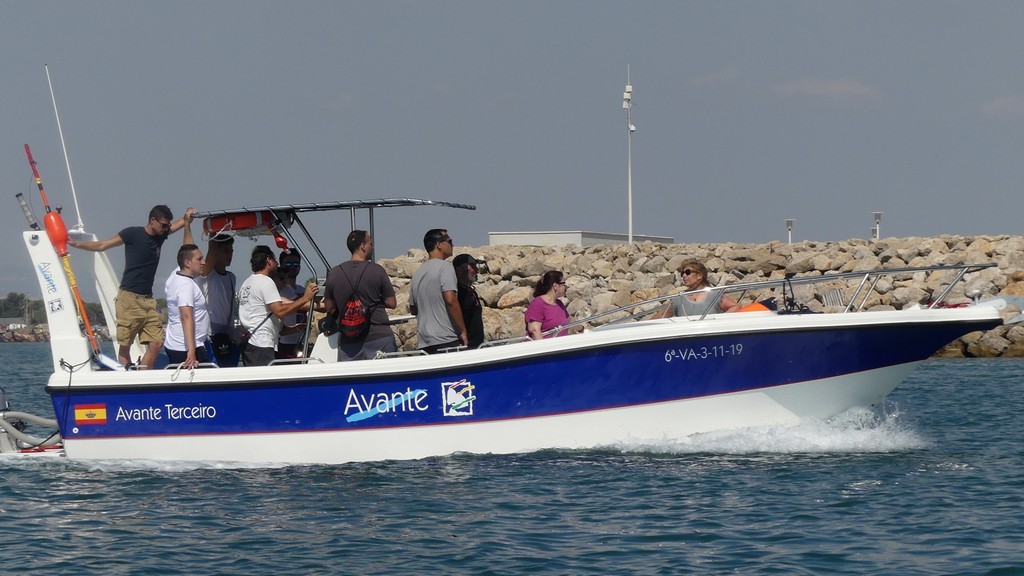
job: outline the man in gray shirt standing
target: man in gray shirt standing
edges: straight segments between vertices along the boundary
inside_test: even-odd
[[[417,316],[418,349],[433,354],[444,348],[468,345],[468,337],[457,295],[458,284],[454,266],[446,260],[453,255],[453,241],[446,229],[431,229],[424,236],[424,248],[428,253],[428,259],[414,274],[411,282],[409,304],[410,312]]]
[[[338,344],[338,360],[343,361],[375,358],[378,352],[392,353],[398,350],[386,309],[396,309],[397,302],[394,288],[384,268],[371,260],[374,247],[372,235],[363,230],[353,230],[348,236],[346,244],[351,253],[351,259],[336,266],[328,272],[325,285],[324,308],[329,315],[336,309],[342,317],[349,300],[354,296],[363,303],[369,316],[370,326],[360,338],[354,341],[345,340],[339,333]]]

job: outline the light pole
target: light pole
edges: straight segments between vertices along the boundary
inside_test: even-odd
[[[875,212],[873,213],[875,225],[874,230],[874,239],[880,239],[880,223],[883,212]]]
[[[628,243],[633,244],[633,225],[632,192],[631,157],[631,139],[632,133],[636,131],[636,127],[631,122],[632,92],[633,88],[629,81],[629,73],[627,67],[627,82],[623,96],[623,107],[626,111],[627,129],[627,188],[628,210]]]
[[[794,221],[794,219],[786,219],[785,221],[787,229],[788,239],[788,243],[791,244],[792,242],[792,232]]]

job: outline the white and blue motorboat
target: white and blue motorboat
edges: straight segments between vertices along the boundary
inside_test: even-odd
[[[870,270],[809,278],[798,277],[708,289],[708,298],[775,295],[780,310],[643,320],[658,303],[652,300],[614,311],[623,321],[603,324],[593,319],[581,320],[582,332],[536,341],[513,340],[493,343],[479,349],[431,355],[401,353],[372,360],[340,363],[336,361],[336,336],[319,336],[306,359],[277,362],[268,367],[126,370],[95,353],[81,325],[66,274],[45,232],[30,230],[23,235],[46,306],[51,337],[53,372],[45,388],[52,400],[60,446],[68,458],[322,464],[431,457],[456,453],[514,453],[546,449],[581,449],[660,442],[723,429],[796,424],[806,419],[829,419],[849,409],[878,404],[920,363],[948,342],[972,331],[992,329],[1003,322],[995,305],[940,306],[956,282],[989,264]],[[309,231],[299,218],[307,212],[429,205],[467,208],[471,206],[411,199],[392,199],[258,207],[203,213],[205,230],[273,234],[310,247],[304,262],[320,261],[322,276],[329,264],[311,238],[297,239],[292,233]],[[897,311],[861,310],[874,281],[885,275],[940,274],[949,288],[929,306]],[[834,313],[800,313],[800,291],[816,282],[853,282]],[[76,258],[90,267],[110,323],[118,278],[102,253]],[[27,449],[28,440],[7,438],[8,449]]]

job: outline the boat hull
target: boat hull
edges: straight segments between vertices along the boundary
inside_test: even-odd
[[[443,355],[341,363],[191,371],[56,373],[48,386],[69,458],[95,459],[203,460],[282,463],[326,463],[430,457],[458,452],[510,453],[549,448],[586,448],[670,440],[708,431],[755,426],[795,424],[806,418],[827,419],[850,408],[876,404],[937,348],[967,332],[991,328],[1001,323],[996,310],[979,308],[826,315],[725,314],[699,322],[674,319],[639,323],[567,337]]]

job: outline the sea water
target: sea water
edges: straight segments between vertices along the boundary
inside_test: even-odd
[[[458,455],[414,461],[322,466],[249,467],[219,463],[78,462],[57,458],[0,457],[0,574],[495,574],[1024,574],[1024,467],[1022,451],[1024,360],[929,360],[898,388],[879,411],[853,410],[829,422],[810,422],[791,428],[760,428],[587,451],[551,451],[505,456]],[[47,345],[9,344],[0,347],[0,381],[15,409],[51,415],[43,386],[50,367]]]

